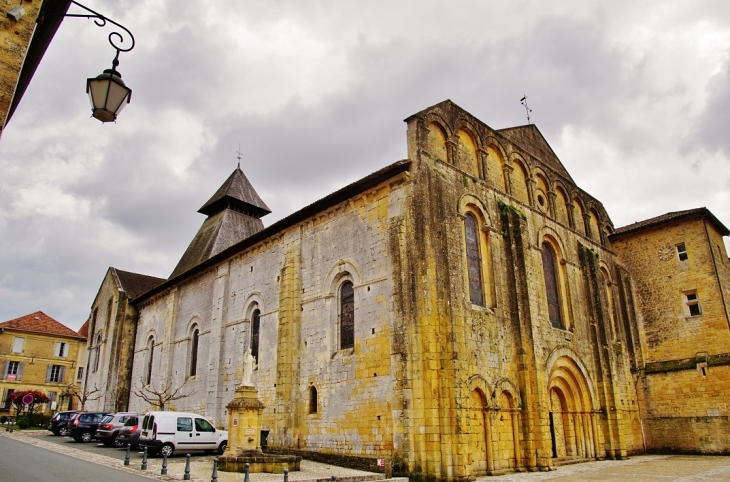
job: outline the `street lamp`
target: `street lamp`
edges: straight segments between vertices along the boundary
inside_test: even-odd
[[[121,78],[121,74],[117,71],[119,52],[129,52],[134,48],[135,42],[133,35],[127,28],[97,12],[75,1],[71,0],[71,3],[91,13],[88,14],[63,14],[64,17],[70,17],[93,18],[96,25],[103,28],[108,22],[124,30],[129,37],[131,43],[128,47],[124,47],[125,38],[123,34],[116,31],[110,33],[108,37],[109,42],[117,52],[112,62],[112,68],[104,70],[103,73],[94,78],[87,78],[86,91],[91,101],[92,116],[103,123],[110,122],[115,122],[118,115],[125,106],[130,102],[132,90],[125,85]]]

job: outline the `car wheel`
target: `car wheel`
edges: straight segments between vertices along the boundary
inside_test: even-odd
[[[61,436],[67,436],[69,433],[68,428],[66,427],[61,427],[56,433]]]
[[[121,448],[126,446],[125,442],[121,440],[120,441],[119,434],[113,436],[113,445],[118,448]]]
[[[170,443],[164,443],[160,450],[160,455],[170,457],[173,455],[174,451],[174,446]]]
[[[223,455],[227,447],[227,441],[223,441],[219,446],[218,449],[218,453],[219,455]]]
[[[82,442],[86,443],[91,442],[92,438],[92,436],[91,432],[83,432],[80,437]]]

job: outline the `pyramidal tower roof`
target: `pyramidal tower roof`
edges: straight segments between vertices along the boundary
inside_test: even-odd
[[[215,193],[197,212],[211,216],[225,208],[222,206],[237,205],[240,207],[247,208],[258,218],[270,213],[271,211],[259,196],[241,169],[239,165]]]
[[[267,205],[263,202],[248,180],[239,166],[234,171],[216,192],[197,212],[208,215],[170,276],[170,279],[177,277],[226,249],[260,231],[265,227],[260,218],[271,212]]]

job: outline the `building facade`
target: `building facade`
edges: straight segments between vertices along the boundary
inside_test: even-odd
[[[730,232],[708,209],[700,208],[670,213],[618,229],[609,237],[614,250],[626,264],[634,279],[638,303],[642,315],[644,363],[635,368],[647,447],[651,451],[674,451],[704,453],[730,453],[730,265],[723,240]]]
[[[0,361],[2,365],[2,378],[0,382],[2,393],[2,403],[0,413],[14,414],[7,399],[8,395],[17,390],[35,389],[46,393],[51,401],[44,406],[44,412],[48,413],[58,410],[68,410],[76,407],[76,400],[69,395],[69,386],[77,387],[83,374],[83,367],[78,364],[79,351],[86,341],[81,335],[43,313],[39,311],[22,317],[0,323]]]
[[[106,274],[92,306],[90,317],[87,323],[88,339],[86,364],[88,368],[82,390],[90,397],[84,407],[87,410],[110,411],[125,411],[129,402],[132,361],[138,314],[136,308],[130,304],[129,300],[145,292],[165,280],[129,272],[110,267]]]
[[[169,280],[130,301],[138,311],[129,410],[146,411],[152,404],[134,393],[178,390],[186,396],[172,402],[168,408],[201,412],[226,427],[227,406],[242,375],[244,354],[249,348],[258,361],[253,380],[263,404],[262,435],[271,447],[390,459],[398,471],[454,480],[514,470],[545,470],[564,461],[617,458],[643,449],[639,406],[630,369],[643,361],[629,274],[607,243],[612,224],[601,203],[577,186],[534,125],[496,131],[448,100],[407,118],[408,159],[382,169],[265,228],[259,218],[269,212],[239,168],[200,211],[208,217]]]

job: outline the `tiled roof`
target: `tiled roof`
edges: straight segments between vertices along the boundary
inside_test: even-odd
[[[705,207],[673,212],[659,216],[618,228],[610,236],[616,236],[664,223],[686,217],[695,216],[703,216],[713,223],[723,236],[730,235],[730,231]]]
[[[88,331],[90,322],[88,318],[86,321],[81,327],[78,331],[78,333],[82,338],[87,339],[88,339]]]
[[[119,281],[120,286],[126,293],[129,299],[133,299],[141,295],[167,280],[164,279],[140,274],[120,270],[112,267],[112,269]]]
[[[40,311],[1,323],[0,328],[47,334],[58,335],[75,338],[81,338],[81,335]]]
[[[263,216],[271,212],[267,205],[261,199],[239,166],[229,177],[212,197],[203,205],[198,212],[208,215],[213,215],[221,209],[214,207],[228,198],[239,201],[248,206],[255,212],[257,217]]]

